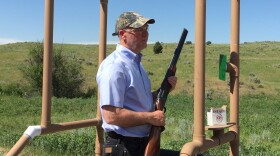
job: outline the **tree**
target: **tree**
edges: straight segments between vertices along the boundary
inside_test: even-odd
[[[213,43],[211,41],[207,41],[206,44],[207,45],[209,45]]]
[[[191,45],[193,43],[190,41],[186,41],[186,42],[187,45]]]
[[[154,46],[153,48],[154,54],[157,54],[162,53],[162,48],[163,50],[162,44],[161,46],[160,42],[157,41]]]
[[[77,97],[81,95],[81,89],[80,91],[81,86],[84,81],[84,78],[82,74],[82,68],[81,64],[78,59],[75,55],[71,56],[63,55],[63,51],[65,50],[61,47],[53,50],[52,74],[52,87],[53,95],[57,97],[65,97],[70,98]],[[42,43],[34,43],[36,44],[30,48],[29,56],[26,60],[25,64],[20,68],[24,76],[31,85],[34,90],[40,92],[42,91],[43,69],[43,52],[44,48]]]

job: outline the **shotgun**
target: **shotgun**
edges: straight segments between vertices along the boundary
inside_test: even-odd
[[[164,110],[166,101],[171,88],[171,86],[168,81],[168,77],[173,76],[175,75],[176,71],[176,65],[186,38],[188,32],[187,29],[184,28],[180,39],[176,49],[175,50],[173,57],[169,65],[166,73],[164,78],[158,91],[157,97],[155,105],[155,109],[158,110]],[[149,136],[148,144],[147,144],[144,155],[147,156],[159,156],[160,154],[160,137],[161,133],[164,129],[164,127],[162,126],[152,126],[151,129]]]

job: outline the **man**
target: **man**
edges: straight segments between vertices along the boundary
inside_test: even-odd
[[[119,43],[116,48],[116,50],[105,59],[100,65],[96,77],[100,93],[100,104],[103,122],[102,126],[107,135],[105,144],[104,146],[103,155],[108,156],[120,155],[137,156],[143,156],[147,143],[151,125],[158,126],[164,126],[165,124],[164,112],[158,110],[154,111],[154,101],[156,98],[157,92],[151,92],[151,85],[147,74],[141,63],[141,50],[146,49],[149,34],[148,31],[149,24],[155,23],[154,19],[147,18],[135,12],[123,12],[116,21],[115,32],[111,35],[119,37]],[[172,87],[171,90],[175,88],[177,81],[177,77],[173,76],[168,78],[168,80]]]

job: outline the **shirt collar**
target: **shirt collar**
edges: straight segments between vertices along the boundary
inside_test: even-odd
[[[137,54],[136,54],[127,48],[119,44],[117,44],[117,49],[123,54],[131,60],[139,64],[140,64],[142,56],[142,55],[141,53]]]

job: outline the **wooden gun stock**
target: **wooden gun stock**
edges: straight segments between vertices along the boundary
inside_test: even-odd
[[[164,110],[165,104],[166,101],[171,88],[171,86],[168,81],[168,77],[173,76],[175,75],[176,71],[176,64],[180,55],[181,51],[185,41],[188,31],[185,29],[184,28],[180,39],[180,40],[176,49],[174,53],[174,55],[170,63],[166,73],[163,81],[159,90],[157,98],[155,105],[155,109],[158,110]],[[160,154],[160,137],[161,133],[164,129],[164,127],[162,126],[152,126],[151,129],[149,136],[149,140],[144,153],[144,156],[159,156]]]
[[[160,139],[161,133],[164,129],[164,127],[160,126],[152,126],[151,129],[149,136],[149,141],[146,147],[145,151],[144,156],[159,156],[160,154]],[[164,108],[162,102],[164,102],[159,99],[157,99],[156,104],[156,109],[159,110],[163,110]],[[157,107],[158,106],[160,107]]]
[[[160,137],[162,129],[162,127],[158,126],[153,126],[151,129],[150,133],[149,142],[146,147],[144,155],[147,156],[159,156],[160,154]],[[154,136],[151,136],[152,135]]]

